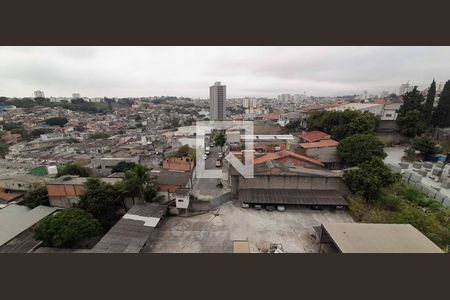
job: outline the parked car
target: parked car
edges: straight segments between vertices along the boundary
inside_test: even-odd
[[[311,209],[314,210],[323,210],[323,206],[317,205],[311,205]]]
[[[280,211],[285,211],[286,209],[287,208],[283,205],[277,205],[277,210]]]
[[[217,160],[215,164],[216,167],[221,167],[222,164],[220,160]]]
[[[256,210],[261,210],[262,209],[262,205],[258,204],[255,204],[254,207]]]
[[[207,159],[207,155],[205,153],[203,156],[204,161],[205,160]]]
[[[242,202],[242,205],[240,205],[244,208],[249,208],[250,206],[248,203]]]
[[[223,153],[221,152],[219,152],[218,155],[219,158],[222,158],[223,157]]]
[[[273,205],[265,205],[265,209],[268,211],[274,211],[275,210],[275,206]]]

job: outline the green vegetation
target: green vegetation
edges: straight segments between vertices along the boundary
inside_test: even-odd
[[[41,134],[47,134],[52,132],[53,130],[49,128],[37,128],[39,129],[35,129],[30,132],[30,133],[33,138],[37,138],[40,137]]]
[[[331,134],[332,138],[339,141],[347,137],[357,134],[370,134],[375,132],[379,124],[379,118],[369,112],[364,112],[348,110],[343,111],[320,111],[313,114],[308,121],[309,130],[317,130]]]
[[[49,200],[48,196],[47,187],[44,185],[37,185],[27,192],[24,197],[23,204],[31,209],[36,207],[40,205],[49,205]]]
[[[67,122],[68,124],[68,119],[63,117],[55,117],[47,119],[43,122],[50,126],[58,126],[63,127]]]
[[[81,111],[89,113],[106,113],[112,110],[110,103],[114,99],[104,99],[103,102],[95,103],[86,101],[82,99],[73,99],[69,102],[65,101],[57,102],[50,102],[50,100],[46,98],[37,98],[33,99],[27,98],[20,99],[9,99],[7,104],[14,105],[19,108],[23,108],[28,109],[32,108],[36,106],[53,107],[60,107],[71,110],[76,111]]]
[[[90,214],[79,208],[69,208],[47,218],[38,224],[34,232],[34,237],[38,240],[43,241],[44,246],[55,247],[70,247],[75,243],[86,238],[92,237],[97,235],[101,232],[101,228],[99,222],[93,218]]]
[[[38,166],[40,167],[33,168],[29,173],[29,174],[37,176],[44,176],[48,175],[48,170],[46,166]]]
[[[431,137],[427,135],[423,135],[417,137],[413,139],[412,144],[412,148],[416,150],[420,151],[423,156],[428,156],[436,154],[440,152],[440,149]]]
[[[66,175],[77,175],[81,177],[88,177],[91,175],[91,171],[87,168],[74,164],[67,164],[69,165],[65,165],[61,170],[58,170],[57,178],[58,177]]]
[[[146,202],[150,202],[158,200],[157,193],[149,176],[150,169],[138,164],[132,169],[125,172],[125,176],[123,182],[123,190],[127,193],[132,196],[133,200],[136,196]]]
[[[397,119],[397,123],[399,127],[399,132],[404,135],[408,137],[414,137],[421,134],[425,132],[426,128],[426,122],[421,111],[415,109],[406,112],[402,115],[399,115]]]
[[[381,188],[391,185],[399,180],[399,176],[397,174],[393,174],[380,158],[374,157],[371,161],[367,161],[361,164],[356,168],[345,172],[344,176],[344,180],[348,185],[352,192],[361,194],[368,200],[373,200],[378,198]]]
[[[106,139],[110,137],[110,135],[106,133],[102,132],[95,132],[97,133],[93,133],[88,136],[88,138],[92,140],[101,139]]]
[[[30,134],[23,126],[20,122],[2,122],[3,130],[5,131],[9,131],[13,134],[20,134],[23,140],[28,141],[32,139],[32,137]]]
[[[437,127],[445,128],[446,127],[450,127],[450,80],[446,82],[442,92],[441,93],[438,104],[436,108],[433,113],[432,120],[433,125]]]
[[[89,178],[85,184],[85,191],[80,196],[80,201],[76,206],[90,214],[99,221],[105,231],[112,227],[119,217],[117,213],[118,209],[123,207],[121,196],[122,196],[121,192],[116,189],[115,186],[108,184],[96,178]]]
[[[112,172],[125,172],[129,170],[134,168],[137,165],[133,162],[120,161],[117,165],[112,167]]]
[[[80,143],[80,141],[78,139],[74,138],[70,138],[68,139],[67,140],[66,138],[65,143],[70,144]]]
[[[190,147],[190,146],[186,144],[179,148],[175,156],[178,157],[189,157],[194,160],[196,159],[196,150]]]
[[[427,119],[423,116],[426,114],[424,106],[422,104],[425,100],[423,96],[417,89],[415,86],[412,91],[408,92],[403,95],[403,103],[398,111],[397,123],[399,127],[399,132],[404,135],[408,137],[414,137],[421,134],[425,132]]]
[[[428,90],[426,101],[423,106],[423,115],[424,121],[427,127],[431,126],[432,114],[434,105],[434,101],[436,94],[436,84],[434,78]]]
[[[4,158],[6,154],[7,155],[9,151],[9,146],[6,144],[2,142],[0,142],[0,158]]]
[[[450,210],[444,207],[439,203],[413,188],[404,182],[399,181],[390,186],[382,188],[377,198],[373,201],[367,201],[360,195],[355,194],[347,198],[349,204],[350,212],[356,221],[370,223],[407,224],[411,224],[444,250],[448,252],[448,248],[450,244]]]
[[[291,120],[293,121],[289,121],[284,127],[288,132],[289,133],[297,132],[300,131],[301,120]]]
[[[214,139],[215,146],[216,145],[222,147],[223,147],[226,142],[226,137],[223,132],[220,132]]]
[[[338,153],[346,164],[350,166],[355,166],[364,162],[370,161],[374,157],[385,158],[386,154],[383,149],[383,143],[378,140],[374,135],[370,134],[355,134],[357,135],[350,136],[342,140],[338,146]]]

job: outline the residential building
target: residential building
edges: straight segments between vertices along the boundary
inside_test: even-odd
[[[73,93],[72,95],[72,99],[80,99],[81,97],[79,93]]]
[[[194,160],[189,157],[170,157],[163,160],[163,169],[170,170],[186,171],[190,171],[193,170],[194,166]]]
[[[45,98],[45,96],[44,92],[40,90],[36,90],[35,92],[34,90],[33,96],[34,94],[34,98]]]
[[[88,178],[69,175],[60,177],[52,181],[47,183],[47,187],[50,205],[55,207],[68,208],[79,202],[79,196],[83,193],[85,189],[84,185]],[[100,178],[100,180],[106,183],[113,184],[117,182],[123,180],[119,178]]]
[[[217,120],[221,121],[226,119],[226,85],[222,85],[221,82],[215,82],[213,86],[210,86],[210,120],[214,121]]]
[[[330,139],[326,139],[328,140],[323,140],[316,142],[300,143],[297,152],[300,154],[317,160],[324,164],[328,168],[333,169],[337,169],[341,167],[341,159],[337,151],[338,142]]]
[[[413,86],[410,85],[409,82],[405,84],[401,84],[400,88],[399,89],[399,95],[403,95],[408,92],[412,91],[413,87]]]
[[[311,131],[307,132],[304,132],[299,136],[301,144],[302,143],[308,143],[319,142],[319,141],[331,139],[331,135],[324,133],[320,131]]]

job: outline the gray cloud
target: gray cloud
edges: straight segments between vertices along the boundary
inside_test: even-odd
[[[364,89],[376,94],[382,90],[395,91],[401,83],[408,81],[422,88],[426,88],[434,77],[438,81],[450,80],[450,47],[445,47],[0,47],[0,95],[11,96],[30,96],[33,90],[40,89],[44,90],[47,96],[68,96],[77,91],[85,96],[137,96],[170,95],[198,97],[208,97],[208,86],[214,82],[219,80],[228,85],[228,97],[253,96],[262,96],[273,97],[280,93],[306,93],[312,95],[339,95],[361,93]]]

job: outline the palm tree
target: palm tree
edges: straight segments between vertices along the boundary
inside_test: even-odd
[[[142,201],[150,202],[158,199],[157,192],[154,188],[151,180],[149,175],[150,169],[142,165],[138,164],[131,169],[125,172],[124,185],[125,189],[132,197],[133,203],[135,203],[134,198],[137,194]]]

